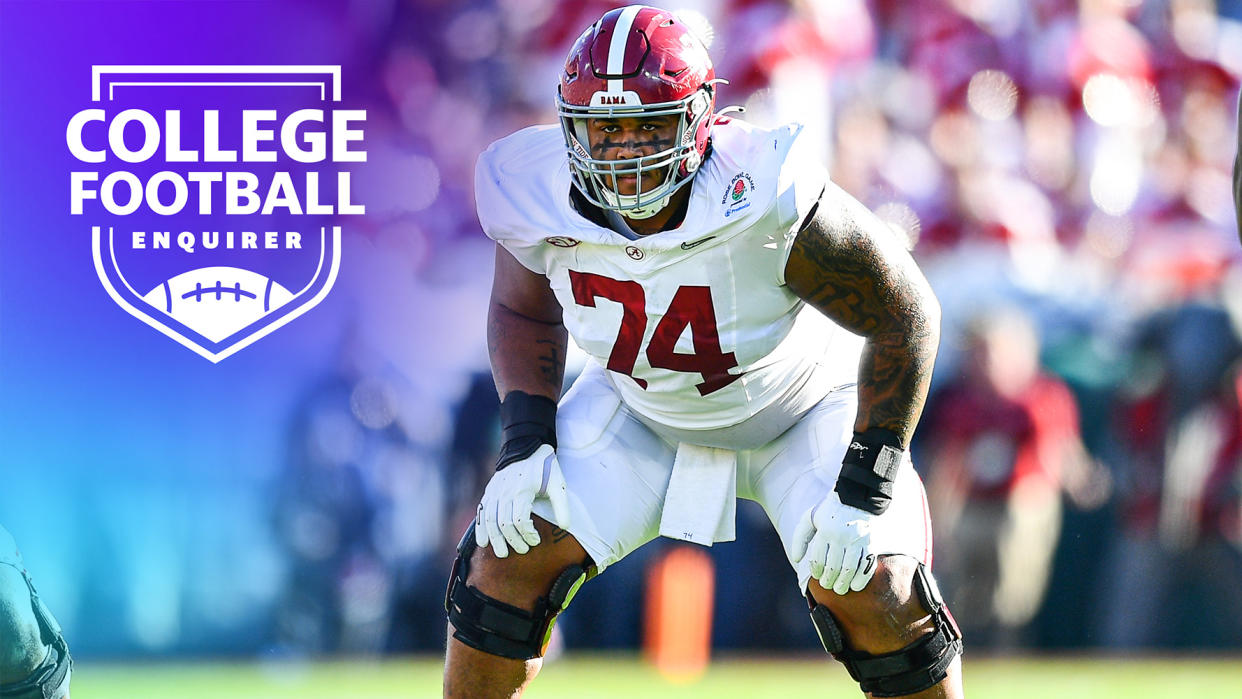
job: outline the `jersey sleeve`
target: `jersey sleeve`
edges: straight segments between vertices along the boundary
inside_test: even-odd
[[[823,154],[813,147],[810,138],[805,135],[805,127],[800,124],[792,124],[786,127],[786,135],[777,141],[778,147],[783,146],[782,158],[779,170],[775,205],[779,229],[776,233],[778,249],[778,261],[777,278],[780,285],[785,283],[784,272],[795,238],[807,216],[823,194],[828,181],[827,171],[822,162]]]
[[[477,215],[484,233],[511,254],[525,267],[539,274],[548,275],[548,247],[542,243],[547,234],[539,227],[537,206],[528,190],[530,185],[520,174],[507,171],[506,163],[513,157],[512,150],[503,140],[493,144],[481,154],[476,164],[475,177],[475,194]]]

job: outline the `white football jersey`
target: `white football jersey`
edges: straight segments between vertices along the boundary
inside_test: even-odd
[[[862,342],[805,304],[785,286],[783,273],[797,228],[821,194],[828,178],[816,155],[800,142],[801,124],[768,130],[732,119],[712,127],[712,152],[694,178],[686,218],[678,228],[633,240],[580,216],[569,200],[571,181],[561,129],[553,125],[526,128],[494,143],[480,156],[476,173],[476,202],[483,230],[530,270],[547,276],[564,312],[564,324],[575,343],[604,368],[627,407],[653,422],[684,430],[710,430],[739,424],[771,405],[800,415],[835,387],[855,382]]]

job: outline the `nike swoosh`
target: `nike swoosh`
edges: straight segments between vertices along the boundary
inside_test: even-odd
[[[682,242],[680,247],[684,250],[690,250],[706,242],[715,238],[717,236],[710,236],[691,242]]]

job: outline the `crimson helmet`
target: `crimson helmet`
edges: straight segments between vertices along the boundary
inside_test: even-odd
[[[633,5],[609,11],[579,37],[569,53],[559,86],[557,104],[567,148],[573,183],[586,199],[598,207],[623,213],[628,218],[647,218],[663,208],[673,193],[688,183],[704,159],[714,108],[714,70],[705,45],[680,21],[667,11],[643,5]],[[672,147],[653,154],[632,159],[604,160],[591,157],[587,132],[589,119],[679,115],[678,131]],[[650,191],[623,196],[610,187],[620,175],[640,175],[652,172],[663,173],[662,183]]]

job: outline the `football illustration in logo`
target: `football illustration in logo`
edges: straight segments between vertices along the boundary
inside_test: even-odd
[[[179,274],[151,290],[142,299],[152,306],[161,309],[172,318],[209,339],[218,342],[285,305],[293,298],[293,294],[273,280],[250,270],[233,267],[208,267]]]
[[[291,288],[259,271],[231,265],[212,265],[175,273],[152,285],[149,272],[119,264],[114,229],[93,228],[93,248],[96,271],[108,294],[130,314],[213,362],[223,359],[291,321],[317,305],[333,287],[339,271],[340,228],[322,229],[316,239],[306,241],[305,247],[319,256],[312,269],[295,275],[278,268],[272,270],[286,280],[295,279],[302,285]]]

